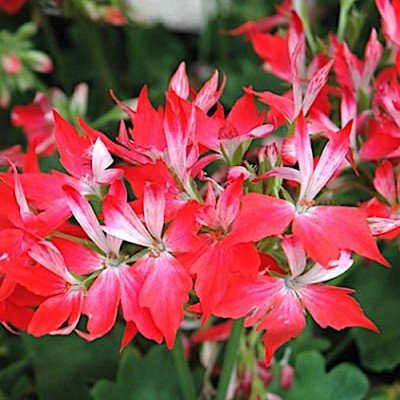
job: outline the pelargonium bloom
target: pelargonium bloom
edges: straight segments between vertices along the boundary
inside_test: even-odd
[[[289,340],[299,335],[304,328],[306,323],[304,311],[307,310],[318,324],[324,328],[329,326],[339,330],[344,328],[357,326],[377,331],[376,327],[369,319],[365,317],[358,303],[348,295],[354,290],[326,285],[320,283],[334,278],[344,273],[351,267],[352,263],[349,252],[341,251],[339,260],[331,260],[329,269],[317,263],[306,270],[306,254],[299,239],[293,236],[283,237],[282,245],[288,261],[290,273],[285,273],[284,269],[276,268],[275,274],[271,272],[261,273],[255,281],[244,281],[242,277],[232,279],[227,292],[215,310],[215,315],[227,318],[238,318],[246,316],[245,325],[250,326],[256,323],[258,330],[266,330],[263,339],[266,350],[266,364],[270,363],[275,352],[278,348]],[[277,276],[276,271],[281,272]]]

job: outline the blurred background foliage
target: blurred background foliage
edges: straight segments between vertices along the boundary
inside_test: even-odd
[[[75,84],[86,81],[89,85],[89,105],[87,116],[88,121],[96,121],[113,107],[114,103],[109,94],[111,88],[119,99],[135,98],[144,84],[148,84],[150,96],[155,105],[162,103],[169,79],[181,60],[186,60],[194,88],[198,87],[215,68],[227,75],[227,85],[221,102],[228,108],[242,94],[242,87],[251,85],[258,90],[283,91],[284,87],[278,80],[262,71],[261,62],[251,49],[251,45],[241,37],[229,36],[223,32],[249,20],[255,20],[271,14],[277,1],[232,0],[228,9],[220,4],[221,8],[200,33],[176,32],[160,24],[150,25],[132,23],[119,27],[96,23],[71,11],[68,16],[46,14],[40,2],[31,0],[17,16],[0,15],[0,28],[14,31],[31,19],[40,27],[35,37],[36,47],[50,55],[55,63],[55,73],[40,77],[44,86],[61,88],[68,95],[72,95]],[[92,398],[99,400],[117,400],[138,399],[148,400],[179,399],[181,395],[172,356],[163,346],[150,346],[143,338],[136,338],[121,355],[118,348],[122,332],[122,324],[106,337],[91,343],[86,343],[75,335],[67,337],[47,337],[35,339],[24,334],[16,337],[3,329],[0,333],[0,399],[81,400]],[[285,399],[314,400],[399,399],[400,331],[398,325],[400,275],[398,265],[398,247],[390,246],[383,251],[394,267],[390,271],[374,264],[364,265],[360,262],[340,283],[357,289],[356,295],[367,315],[380,327],[381,335],[357,329],[341,333],[331,331],[323,333],[313,325],[290,344],[296,372],[292,389],[283,389],[273,382],[271,389]],[[360,0],[355,3],[357,11],[353,11],[347,37],[356,52],[361,52],[371,26],[378,26],[379,21],[373,0]],[[318,0],[311,29],[322,38],[336,29],[340,0]],[[4,148],[17,143],[24,144],[24,135],[9,123],[11,107],[0,110],[0,147]],[[198,355],[195,350],[190,361],[196,384],[201,387],[204,370],[199,366]],[[25,104],[33,100],[34,90],[14,95],[11,104]],[[117,130],[117,122],[108,123],[106,119],[100,128],[112,136]],[[57,165],[56,159],[44,160],[44,168],[49,169]]]

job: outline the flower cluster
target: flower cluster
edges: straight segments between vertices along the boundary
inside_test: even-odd
[[[30,141],[27,154],[19,170],[11,160],[9,170],[0,174],[0,273],[0,320],[9,330],[22,329],[35,336],[76,333],[90,342],[110,332],[119,314],[126,324],[122,347],[138,333],[171,348],[184,318],[200,318],[203,324],[212,316],[231,319],[245,318],[244,324],[261,332],[267,366],[278,348],[305,329],[307,312],[323,328],[361,327],[377,331],[376,326],[364,314],[349,289],[325,284],[352,268],[354,253],[388,267],[373,237],[392,238],[400,233],[398,168],[395,163],[399,146],[400,128],[398,66],[388,66],[375,75],[384,50],[373,30],[362,61],[353,54],[345,42],[332,35],[324,50],[309,56],[302,19],[284,5],[272,21],[248,24],[235,32],[245,33],[264,62],[267,70],[292,85],[284,95],[247,89],[227,113],[219,101],[226,82],[216,71],[198,92],[191,86],[183,62],[170,80],[165,105],[154,109],[143,86],[135,108],[116,100],[131,122],[121,122],[115,142],[80,119],[77,129],[55,111],[53,120],[47,113],[36,113],[38,121],[30,120],[32,113],[18,112],[18,125],[41,127],[41,118],[51,120],[51,129],[44,127],[39,141],[56,145],[64,171],[40,172],[34,140]],[[331,193],[339,189],[344,175],[357,174],[359,160],[379,163],[373,183],[376,196],[358,206],[331,205]],[[396,11],[388,0],[377,1],[391,59],[398,59],[399,42]],[[288,25],[287,34],[270,33],[277,24]],[[270,107],[265,111],[258,111],[256,98]]]
[[[36,31],[35,23],[31,22],[23,25],[14,33],[4,30],[0,31],[0,108],[4,108],[8,106],[13,92],[24,91],[31,89],[39,89],[42,85],[34,73],[38,72],[47,74],[53,71],[53,64],[50,58],[44,53],[35,49],[31,40]]]

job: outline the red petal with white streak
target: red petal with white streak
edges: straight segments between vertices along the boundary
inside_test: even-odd
[[[366,46],[365,53],[365,61],[363,73],[363,81],[364,87],[368,85],[373,75],[375,70],[379,64],[383,51],[383,47],[380,43],[377,37],[377,33],[375,29],[372,29],[369,39]]]
[[[58,249],[51,243],[46,241],[41,241],[33,246],[29,251],[29,255],[37,262],[55,274],[65,279],[69,274],[62,256]]]
[[[187,99],[189,95],[189,81],[186,72],[186,66],[184,62],[181,62],[178,68],[170,80],[169,89],[171,89],[180,97],[184,99]]]
[[[193,103],[202,110],[207,113],[218,101],[224,89],[226,82],[226,77],[227,76],[223,75],[222,82],[218,89],[218,79],[219,75],[216,69],[212,76],[203,86],[199,91],[196,96]]]
[[[332,59],[318,71],[312,78],[307,88],[306,92],[304,96],[303,105],[302,109],[304,114],[308,114],[307,113],[321,91],[326,84],[328,79],[328,76],[334,61]]]
[[[258,177],[257,177],[253,180],[257,181],[277,176],[287,180],[291,180],[297,182],[301,182],[302,177],[299,171],[295,169],[288,167],[274,167],[274,168]]]
[[[336,278],[344,273],[352,266],[353,262],[351,258],[351,252],[347,251],[341,251],[341,254],[339,260],[332,261],[330,264],[330,268],[327,268],[317,263],[309,270],[304,274],[296,278],[296,282],[302,284],[310,284],[322,282]]]
[[[312,151],[311,142],[305,119],[301,113],[296,120],[296,124],[294,137],[294,141],[301,179],[301,192],[299,196],[302,199],[307,188],[311,178],[314,168],[314,161]]]
[[[399,234],[400,224],[400,219],[381,218],[377,217],[368,218],[369,227],[371,231],[374,236],[383,236],[383,238],[390,240]]]
[[[265,329],[267,332],[263,335],[262,340],[265,346],[265,361],[267,365],[269,365],[276,350],[289,340],[298,336],[304,328],[306,324],[304,313],[299,300],[295,292],[291,290],[284,290],[275,297],[271,308],[265,317],[258,326],[257,329]]]
[[[104,232],[103,232],[96,216],[88,201],[77,191],[71,187],[65,186],[64,190],[67,202],[75,218],[87,234],[99,248],[105,252],[108,252],[108,244]]]
[[[345,127],[333,136],[325,147],[315,168],[311,178],[305,195],[306,199],[311,200],[314,198],[325,185],[343,162],[349,149],[350,142],[349,141],[349,137],[352,125],[351,121]]]
[[[183,306],[189,297],[189,292],[192,287],[192,280],[189,274],[183,267],[176,258],[165,252],[156,258],[146,256],[140,259],[136,264],[136,270],[145,277],[145,281],[139,297],[140,306],[149,308],[156,325],[163,334],[168,348],[172,348],[175,340],[176,333],[183,318]]]
[[[396,5],[396,1],[393,1],[393,5],[389,0],[376,0],[376,5],[379,11],[381,18],[382,29],[386,39],[390,42],[398,46],[400,41],[398,38],[398,31],[400,27],[399,24],[399,20],[396,16],[396,11],[399,11],[395,9]],[[397,8],[400,8],[398,5]]]
[[[379,165],[379,166],[376,170],[374,179],[373,183],[377,191],[391,204],[396,203],[396,186],[395,184],[393,167],[390,161],[385,161]]]
[[[133,268],[122,268],[121,266],[120,270],[121,306],[124,319],[129,323],[129,321],[133,321],[137,329],[142,335],[159,343],[162,341],[163,337],[160,331],[156,326],[148,308],[141,307],[139,304],[139,294],[144,281],[142,276],[137,273]]]
[[[144,213],[144,218],[148,229],[152,236],[156,239],[160,240],[164,223],[164,217],[166,201],[165,196],[165,191],[160,186],[153,184],[147,184],[144,189],[144,199],[143,203]]]
[[[94,178],[96,182],[104,184],[109,184],[116,180],[117,178],[121,177],[123,173],[122,170],[116,169],[107,169],[114,161],[112,157],[107,148],[100,138],[97,138],[92,151],[92,169]]]
[[[107,196],[104,201],[103,205],[103,209],[105,225],[103,228],[104,231],[114,236],[132,243],[147,247],[150,247],[154,241],[150,234],[140,220],[136,214],[127,202],[121,202],[119,199],[112,196]]]
[[[282,247],[284,251],[287,258],[291,273],[292,280],[293,279],[302,274],[306,266],[306,255],[303,247],[299,238],[293,235],[288,235],[283,237],[282,242]]]
[[[78,324],[80,319],[81,314],[83,309],[84,301],[84,294],[83,289],[79,291],[71,292],[67,295],[74,298],[71,300],[73,303],[72,309],[69,315],[67,322],[67,326],[56,330],[51,332],[50,334],[57,335],[67,335],[73,332]]]
[[[217,217],[218,217],[220,225],[226,230],[233,222],[239,211],[240,205],[240,201],[242,196],[243,184],[243,179],[239,178],[230,184],[221,194],[218,200],[216,208]]]
[[[302,57],[304,62],[304,56],[305,42],[298,42],[291,55],[291,64],[292,80],[294,107],[294,115],[297,116],[302,108],[302,92],[300,71],[299,70],[302,63],[301,61]]]
[[[325,328],[329,326],[335,329],[340,330],[349,327],[363,327],[378,332],[377,327],[364,315],[362,310],[357,301],[348,295],[354,292],[350,289],[317,284],[304,287],[299,290],[301,294],[302,300],[315,321],[322,327]]]
[[[110,267],[101,273],[90,288],[86,296],[83,312],[88,318],[87,329],[92,336],[97,337],[101,337],[110,331],[114,325],[116,320],[118,307],[120,300],[120,285],[118,273],[118,268],[114,268]]]

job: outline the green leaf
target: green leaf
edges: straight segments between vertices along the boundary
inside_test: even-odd
[[[126,349],[123,354],[118,373],[116,382],[112,382],[105,380],[97,382],[91,392],[91,394],[95,400],[131,400],[129,399],[142,400],[154,399],[161,400],[177,400],[182,398],[179,384],[173,358],[171,352],[162,346],[154,346],[145,357],[141,357],[130,348]]]
[[[286,400],[360,400],[364,399],[369,387],[368,380],[359,369],[352,365],[347,363],[343,363],[337,366],[328,373],[325,370],[325,365],[324,360],[321,354],[315,351],[309,351],[300,354],[296,359],[295,366],[295,374],[292,387],[287,390],[280,389],[278,394]]]
[[[390,269],[385,268],[375,263],[371,263],[370,267],[361,266],[353,272],[345,283],[357,290],[355,296],[359,301],[366,315],[377,325],[380,330],[379,335],[370,331],[359,329],[353,329],[353,333],[361,358],[362,365],[367,369],[379,372],[391,370],[400,364],[400,333],[397,315],[399,311],[398,301],[400,282],[400,271],[398,267],[398,249],[393,246],[387,248],[384,254],[393,267]]]
[[[87,343],[76,335],[52,337],[48,336],[37,339],[27,335],[21,335],[24,345],[32,361],[38,400],[67,400],[71,399],[78,400],[86,400],[90,398],[89,393],[90,385],[98,379],[112,378],[117,367],[120,333],[115,329],[112,333],[92,343]]]
[[[306,351],[314,350],[322,352],[328,350],[331,345],[331,343],[327,336],[321,337],[317,336],[315,330],[315,325],[310,318],[307,323],[306,327],[300,335],[295,339],[290,342],[289,345],[292,350],[294,354],[298,354],[302,353]]]
[[[2,390],[9,392],[14,384],[21,376],[26,370],[29,363],[29,360],[21,360],[11,363],[11,364],[1,368],[0,373],[0,386]]]

